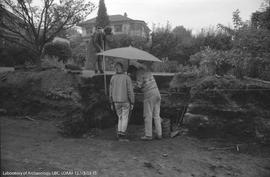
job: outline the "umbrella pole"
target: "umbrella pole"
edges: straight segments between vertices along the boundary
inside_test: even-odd
[[[103,54],[103,61],[104,75],[104,83],[105,95],[107,95],[107,88],[106,77],[106,73],[105,69],[106,71],[105,64],[105,57]]]
[[[103,54],[103,64],[104,78],[104,88],[105,94],[107,97],[107,89],[106,74],[106,70],[105,61],[105,57]],[[102,45],[103,51],[107,50],[105,49],[106,43],[106,35],[107,34],[103,33],[103,41]]]

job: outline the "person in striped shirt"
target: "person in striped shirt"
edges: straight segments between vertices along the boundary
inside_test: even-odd
[[[161,98],[160,93],[153,75],[144,68],[140,67],[137,71],[137,85],[142,91],[144,95],[144,99],[143,104],[144,104],[143,109],[144,107],[143,113],[145,124],[145,135],[140,139],[145,140],[152,140],[153,137],[152,132],[152,120],[154,119],[155,128],[157,136],[157,140],[162,138],[162,130],[161,125],[160,110]]]

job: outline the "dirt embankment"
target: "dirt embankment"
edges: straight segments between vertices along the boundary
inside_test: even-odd
[[[177,91],[185,89],[185,90],[189,90],[190,98],[189,97],[187,112],[184,118],[184,124],[189,127],[190,131],[199,136],[212,137],[216,136],[225,138],[228,137],[237,139],[237,138],[249,140],[256,139],[265,143],[269,143],[270,137],[270,84],[262,81],[258,81],[250,79],[239,80],[231,76],[211,76],[199,78],[197,76],[190,74],[180,74],[175,76],[171,83],[171,88]]]
[[[157,82],[162,94],[161,117],[171,119],[172,122],[176,123],[178,119],[182,117],[185,109],[188,108],[183,120],[183,125],[189,128],[190,133],[198,136],[211,137],[233,137],[240,138],[257,139],[263,142],[269,142],[270,130],[270,88],[269,84],[263,84],[259,82],[244,80],[240,81],[232,77],[216,77],[216,76],[200,78],[194,75],[179,74],[173,78],[170,76],[156,76]],[[68,73],[55,69],[39,71],[17,71],[9,73],[1,74],[0,87],[0,108],[6,109],[8,115],[26,116],[50,119],[59,119],[63,120],[61,132],[67,136],[80,137],[92,127],[102,128],[114,127],[116,118],[109,106],[108,99],[104,93],[104,79],[103,74],[88,78],[81,77],[80,75]],[[142,109],[142,94],[138,93],[136,96],[136,104],[131,119],[131,124],[143,124]],[[107,82],[108,84],[111,76],[107,76]]]
[[[90,129],[94,127],[99,128],[106,128],[115,126],[116,119],[115,114],[110,109],[108,98],[104,93],[104,79],[103,75],[97,75],[93,77],[82,77],[80,74],[68,73],[58,69],[46,69],[48,70],[34,71],[18,71],[1,74],[0,89],[0,108],[7,110],[7,115],[27,116],[44,119],[59,119],[63,120],[63,123],[61,131],[63,135],[75,137],[80,137]],[[137,101],[131,119],[132,124],[143,124],[142,101],[142,94],[138,93],[136,97]],[[161,88],[169,88],[169,82],[172,76],[166,77],[160,76],[157,78]],[[108,86],[111,76],[111,75],[107,75],[106,80]]]
[[[179,75],[175,76],[170,86],[168,84],[170,80],[163,77],[155,77],[162,92],[162,103],[161,116],[175,122],[187,105],[187,112],[184,117],[183,126],[189,127],[189,132],[194,135],[207,137],[210,139],[200,139],[189,136],[181,135],[173,139],[164,139],[160,141],[143,142],[138,140],[143,131],[141,94],[137,94],[137,101],[128,130],[128,134],[131,141],[127,143],[116,142],[114,125],[115,117],[109,109],[108,101],[104,93],[103,76],[101,75],[90,78],[83,78],[76,74],[66,73],[60,70],[54,69],[41,71],[17,71],[6,74],[1,74],[0,87],[0,107],[6,116],[1,116],[1,162],[3,171],[57,171],[61,172],[70,171],[96,171],[99,176],[193,176],[241,176],[245,177],[262,176],[269,176],[269,146],[263,146],[253,143],[254,137],[264,142],[270,134],[267,126],[269,122],[269,94],[261,89],[260,95],[247,92],[223,92],[214,88],[231,88],[235,87],[246,88],[267,88],[266,85],[253,84],[246,81],[237,85],[238,81],[232,78],[220,78],[212,77],[206,78],[188,77]],[[89,131],[91,127],[106,128],[95,132],[97,136],[88,136],[84,138],[65,138],[59,134],[59,129],[63,135],[71,137],[80,137]],[[251,137],[252,143],[227,141],[226,137]],[[212,137],[222,137],[218,141]],[[109,75],[107,81],[111,80]]]
[[[6,109],[9,115],[15,115],[24,116],[22,115],[35,116],[47,119],[52,119],[58,117],[65,117],[76,111],[80,111],[81,107],[80,100],[81,100],[81,96],[78,91],[79,80],[76,75],[67,74],[60,70],[56,69],[50,69],[52,70],[38,71],[18,71],[7,73],[1,74],[0,89],[0,107]]]

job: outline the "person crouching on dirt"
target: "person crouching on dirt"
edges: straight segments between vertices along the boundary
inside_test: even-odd
[[[116,63],[115,67],[116,71],[116,74],[112,76],[110,83],[110,87],[109,94],[111,105],[111,109],[116,111],[118,118],[117,136],[119,140],[120,141],[128,141],[126,133],[127,128],[128,124],[129,114],[132,109],[133,109],[134,101],[134,95],[132,83],[131,79],[128,75],[124,73],[122,63]]]
[[[152,119],[154,119],[155,129],[156,129],[157,139],[161,139],[162,137],[162,130],[161,125],[160,110],[161,98],[160,93],[153,75],[144,68],[139,68],[137,72],[137,85],[142,91],[144,95],[143,108],[143,113],[145,124],[145,135],[140,139],[143,140],[152,140],[153,137],[152,132]]]

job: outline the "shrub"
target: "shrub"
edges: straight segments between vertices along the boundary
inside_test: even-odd
[[[22,65],[26,63],[33,63],[35,58],[35,55],[29,50],[25,48],[13,45],[5,48],[0,48],[0,65],[2,66],[11,67],[17,65]]]
[[[58,57],[58,61],[63,61],[64,63],[70,58],[72,53],[71,54],[71,49],[69,45],[70,44],[65,43],[55,42],[49,42],[51,43],[47,43],[44,47],[43,54],[43,56],[47,55],[51,57]]]
[[[199,52],[195,54],[190,57],[190,62],[195,66],[199,67],[201,71],[208,75],[218,74],[221,75],[227,74],[229,70],[232,69],[233,65],[229,60],[228,53],[227,53],[223,51],[214,50],[209,48],[206,48],[206,49]]]
[[[72,54],[72,63],[78,66],[79,66],[83,67],[85,63],[87,55],[87,45],[89,45],[88,43],[84,42],[82,37],[80,36],[78,37],[77,37],[70,41],[70,45]]]
[[[175,61],[167,61],[160,63],[156,62],[152,64],[151,69],[155,72],[178,72],[180,68],[179,69],[180,65]]]
[[[260,56],[255,57],[250,53],[246,51],[243,51],[239,49],[234,49],[226,51],[221,51],[213,50],[208,48],[201,51],[190,57],[190,61],[194,66],[198,66],[205,74],[210,75],[216,74],[220,75],[229,74],[234,74],[237,78],[241,78],[245,75],[251,77],[259,78],[269,80],[268,74],[270,69],[270,63],[269,56],[265,54],[264,56]]]

